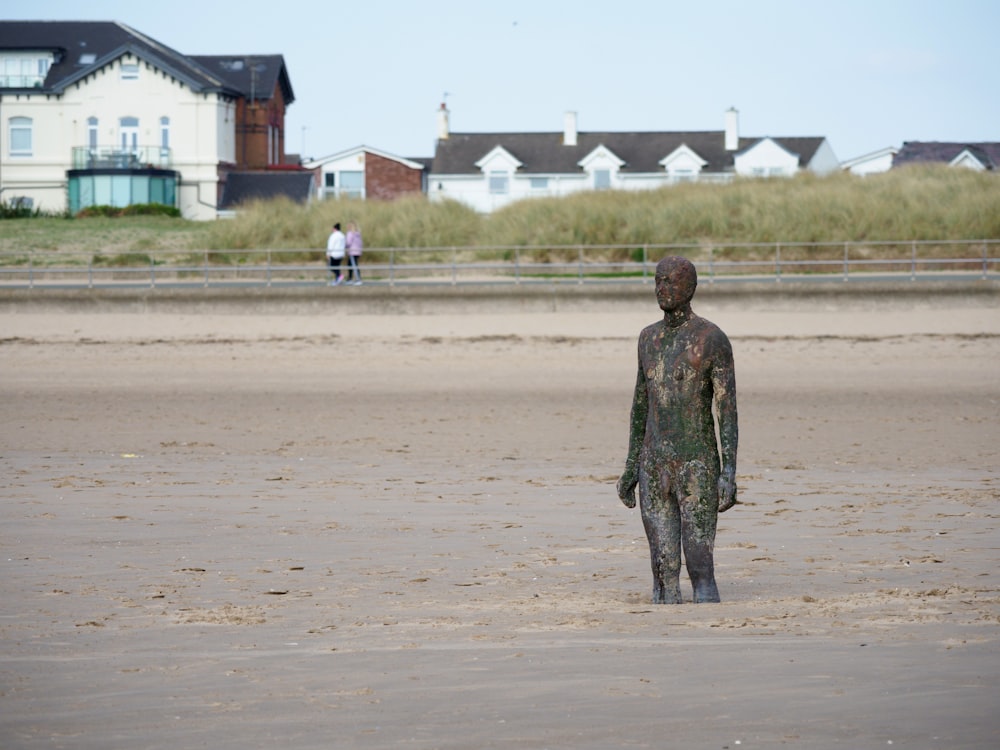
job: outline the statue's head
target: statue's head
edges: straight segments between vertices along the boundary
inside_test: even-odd
[[[662,309],[667,312],[680,309],[688,305],[694,296],[697,285],[697,272],[693,263],[684,257],[676,256],[670,256],[663,259],[657,264],[655,277],[657,301]]]

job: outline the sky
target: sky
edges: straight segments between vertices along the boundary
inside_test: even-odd
[[[286,151],[315,159],[363,145],[403,157],[433,157],[439,106],[448,104],[451,132],[561,132],[566,111],[576,112],[580,132],[723,130],[725,110],[736,107],[742,136],[824,136],[842,161],[910,141],[1000,141],[1000,43],[1000,0],[712,0],[504,0],[498,3],[475,0],[292,0],[125,2],[118,0],[38,0],[6,5],[1,20],[117,20],[185,54],[283,54],[295,96],[286,114]]]

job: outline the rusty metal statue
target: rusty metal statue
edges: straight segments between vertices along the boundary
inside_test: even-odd
[[[714,547],[718,514],[737,504],[735,476],[738,435],[734,362],[730,340],[717,326],[693,313],[690,303],[698,283],[694,265],[683,257],[666,257],[657,264],[655,280],[656,297],[665,318],[641,330],[638,343],[638,372],[631,412],[630,438],[625,470],[617,484],[618,495],[627,507],[635,508],[638,485],[640,509],[650,548],[654,603],[681,603],[679,579],[682,551],[696,602],[720,602],[714,571]],[[718,444],[713,409],[714,400],[718,421]]]

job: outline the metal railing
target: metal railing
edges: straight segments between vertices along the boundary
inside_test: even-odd
[[[696,263],[702,284],[737,281],[773,282],[816,281],[930,281],[1000,279],[1000,240],[886,242],[598,245],[532,247],[520,246],[411,248],[367,248],[361,261],[365,284],[387,285],[532,284],[565,284],[650,283],[658,260],[667,255],[683,255]],[[0,287],[5,288],[320,286],[330,279],[323,250],[262,250],[140,251],[121,253],[76,253],[61,251],[0,252]]]
[[[168,169],[171,165],[171,149],[167,147],[151,146],[122,147],[118,146],[96,146],[92,147],[72,147],[72,169],[117,169],[121,170],[144,169]]]

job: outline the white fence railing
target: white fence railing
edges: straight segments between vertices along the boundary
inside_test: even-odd
[[[657,260],[667,255],[684,255],[697,264],[701,282],[811,280],[818,281],[1000,279],[1000,240],[882,242],[599,245],[533,247],[519,246],[423,248],[374,248],[366,250],[360,266],[365,283],[381,285],[432,284],[644,283],[652,280]],[[62,251],[0,252],[0,288],[47,287],[72,288],[118,287],[305,286],[326,284],[329,278],[324,250],[254,250],[146,251],[83,254]]]

